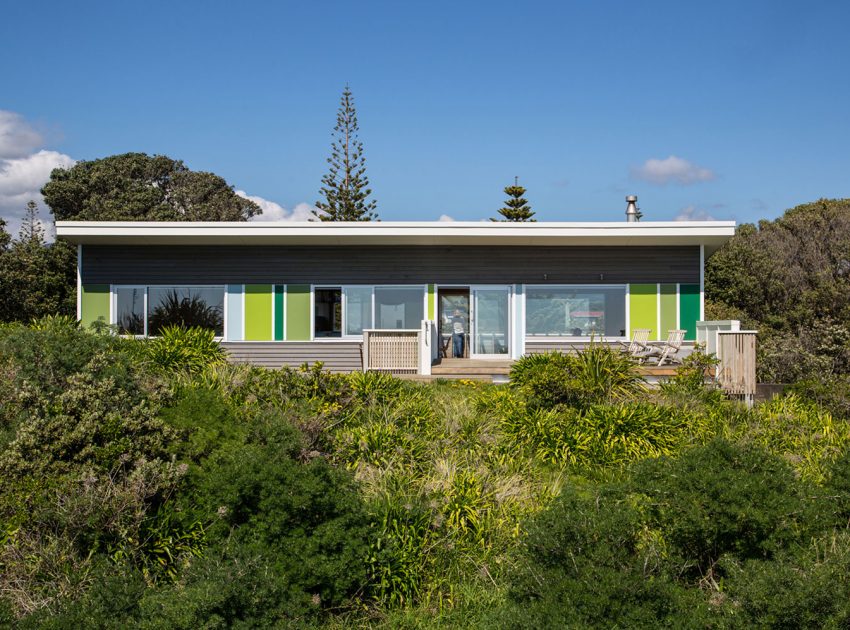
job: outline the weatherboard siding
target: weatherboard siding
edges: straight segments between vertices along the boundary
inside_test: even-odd
[[[288,342],[277,343],[247,342],[225,342],[221,344],[227,352],[230,360],[237,363],[249,363],[269,368],[279,368],[283,366],[298,367],[306,363],[311,366],[318,362],[322,363],[324,368],[332,372],[349,372],[362,370],[361,342]]]
[[[165,284],[182,283],[205,284],[377,284],[381,283],[416,284],[554,284],[699,283],[700,248],[696,246],[466,246],[129,246],[83,245],[81,276],[83,284]]]

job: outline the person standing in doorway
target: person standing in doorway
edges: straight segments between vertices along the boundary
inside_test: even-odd
[[[455,309],[454,313],[451,319],[452,327],[452,337],[453,357],[458,358],[464,357],[466,324],[466,318],[464,317],[459,309]]]

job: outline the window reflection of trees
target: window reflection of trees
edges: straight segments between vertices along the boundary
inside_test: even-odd
[[[214,330],[217,335],[223,335],[223,304],[210,304],[197,292],[182,294],[177,289],[166,292],[150,310],[148,321],[148,334],[155,335],[163,328],[170,325],[176,325],[184,327],[198,327]]]

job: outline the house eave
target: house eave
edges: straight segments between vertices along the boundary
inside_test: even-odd
[[[380,245],[511,246],[517,245],[576,246],[625,245],[629,246],[702,245],[710,252],[719,247],[735,234],[735,222],[727,221],[669,222],[589,222],[575,223],[551,222],[529,223],[445,222],[324,222],[112,222],[60,221],[56,224],[57,237],[75,244],[94,245],[349,245],[375,246]]]

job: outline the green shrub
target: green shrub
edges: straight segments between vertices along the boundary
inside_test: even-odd
[[[125,374],[119,379],[111,375],[121,367],[108,356],[95,356],[82,372],[67,379],[67,389],[54,400],[42,397],[34,398],[26,420],[22,422],[14,439],[0,456],[0,472],[7,480],[21,480],[27,477],[39,478],[77,472],[88,466],[104,472],[131,466],[135,460],[165,458],[169,444],[176,435],[156,416],[161,399],[155,391],[145,392],[142,384]]]
[[[678,584],[666,564],[666,546],[662,533],[648,523],[642,507],[619,492],[604,489],[587,495],[569,488],[529,525],[529,533],[513,577],[507,605],[492,616],[488,625],[507,628],[556,627],[628,628],[635,627],[694,627],[706,616],[706,607],[699,595]]]
[[[804,479],[820,483],[824,480],[827,467],[842,451],[850,446],[850,423],[840,420],[836,421],[829,412],[791,393],[757,406],[751,413],[735,418],[739,421],[728,426],[729,436],[737,440],[754,443],[775,454],[785,458]]]
[[[557,351],[523,357],[512,366],[510,374],[511,385],[526,392],[532,405],[544,408],[551,408],[557,405],[567,405],[581,407],[599,403],[620,401],[630,398],[644,390],[645,383],[639,373],[637,363],[627,354],[600,344],[593,344],[575,355],[567,355]]]
[[[692,416],[673,408],[645,403],[623,403],[612,405],[593,405],[583,409],[536,409],[508,414],[503,420],[502,425],[506,435],[516,443],[528,449],[537,457],[557,465],[608,466],[622,464],[648,457],[671,454],[699,428],[692,425]]]
[[[771,561],[755,560],[744,563],[727,565],[723,597],[729,616],[737,627],[775,628],[791,630],[804,629],[832,629],[847,628],[850,623],[850,600],[847,589],[850,582],[850,535],[845,528],[816,538],[803,548],[784,551]]]
[[[850,376],[844,375],[831,375],[816,374],[794,384],[787,390],[806,400],[812,401],[836,418],[850,421]]]
[[[225,351],[215,339],[214,331],[206,328],[194,327],[185,328],[177,325],[169,325],[161,328],[157,336],[142,341],[143,353],[156,369],[165,372],[185,372],[191,374],[197,374],[210,366],[225,362]]]
[[[267,616],[291,620],[343,605],[367,582],[366,563],[368,555],[367,533],[369,525],[366,509],[349,475],[333,468],[322,458],[315,458],[306,463],[298,463],[303,448],[300,435],[282,418],[269,410],[265,417],[254,422],[246,444],[214,452],[190,478],[192,503],[185,510],[191,517],[210,523],[207,534],[217,543],[209,550],[213,558],[218,553],[223,565],[220,570],[231,573],[241,569],[224,565],[257,558],[259,574],[246,582],[262,587],[269,599],[254,610],[247,586],[237,585],[242,608],[230,611],[226,623],[230,624],[246,615],[260,620]]]
[[[110,362],[117,364],[119,369],[124,369],[131,359],[132,345],[110,334],[82,330],[76,321],[66,317],[47,317],[36,321],[32,325],[12,324],[0,328],[0,357],[4,357],[15,369],[16,386],[20,389],[25,383],[31,388],[36,388],[50,397],[67,389],[67,378],[84,370],[96,355],[111,356]]]
[[[723,394],[715,385],[706,385],[706,373],[714,368],[719,364],[719,360],[713,355],[708,355],[703,352],[701,347],[697,346],[694,351],[684,358],[681,365],[676,371],[675,375],[664,381],[660,384],[660,388],[667,398],[690,397],[705,403],[719,403],[723,398]]]
[[[801,492],[792,469],[785,462],[757,447],[735,445],[722,440],[715,440],[706,445],[688,450],[677,459],[666,457],[644,461],[635,465],[628,483],[633,492],[643,494],[651,498],[652,516],[681,560],[683,573],[697,577],[709,575],[717,561],[725,554],[733,554],[739,559],[768,558],[786,542],[794,537],[802,511]]]

